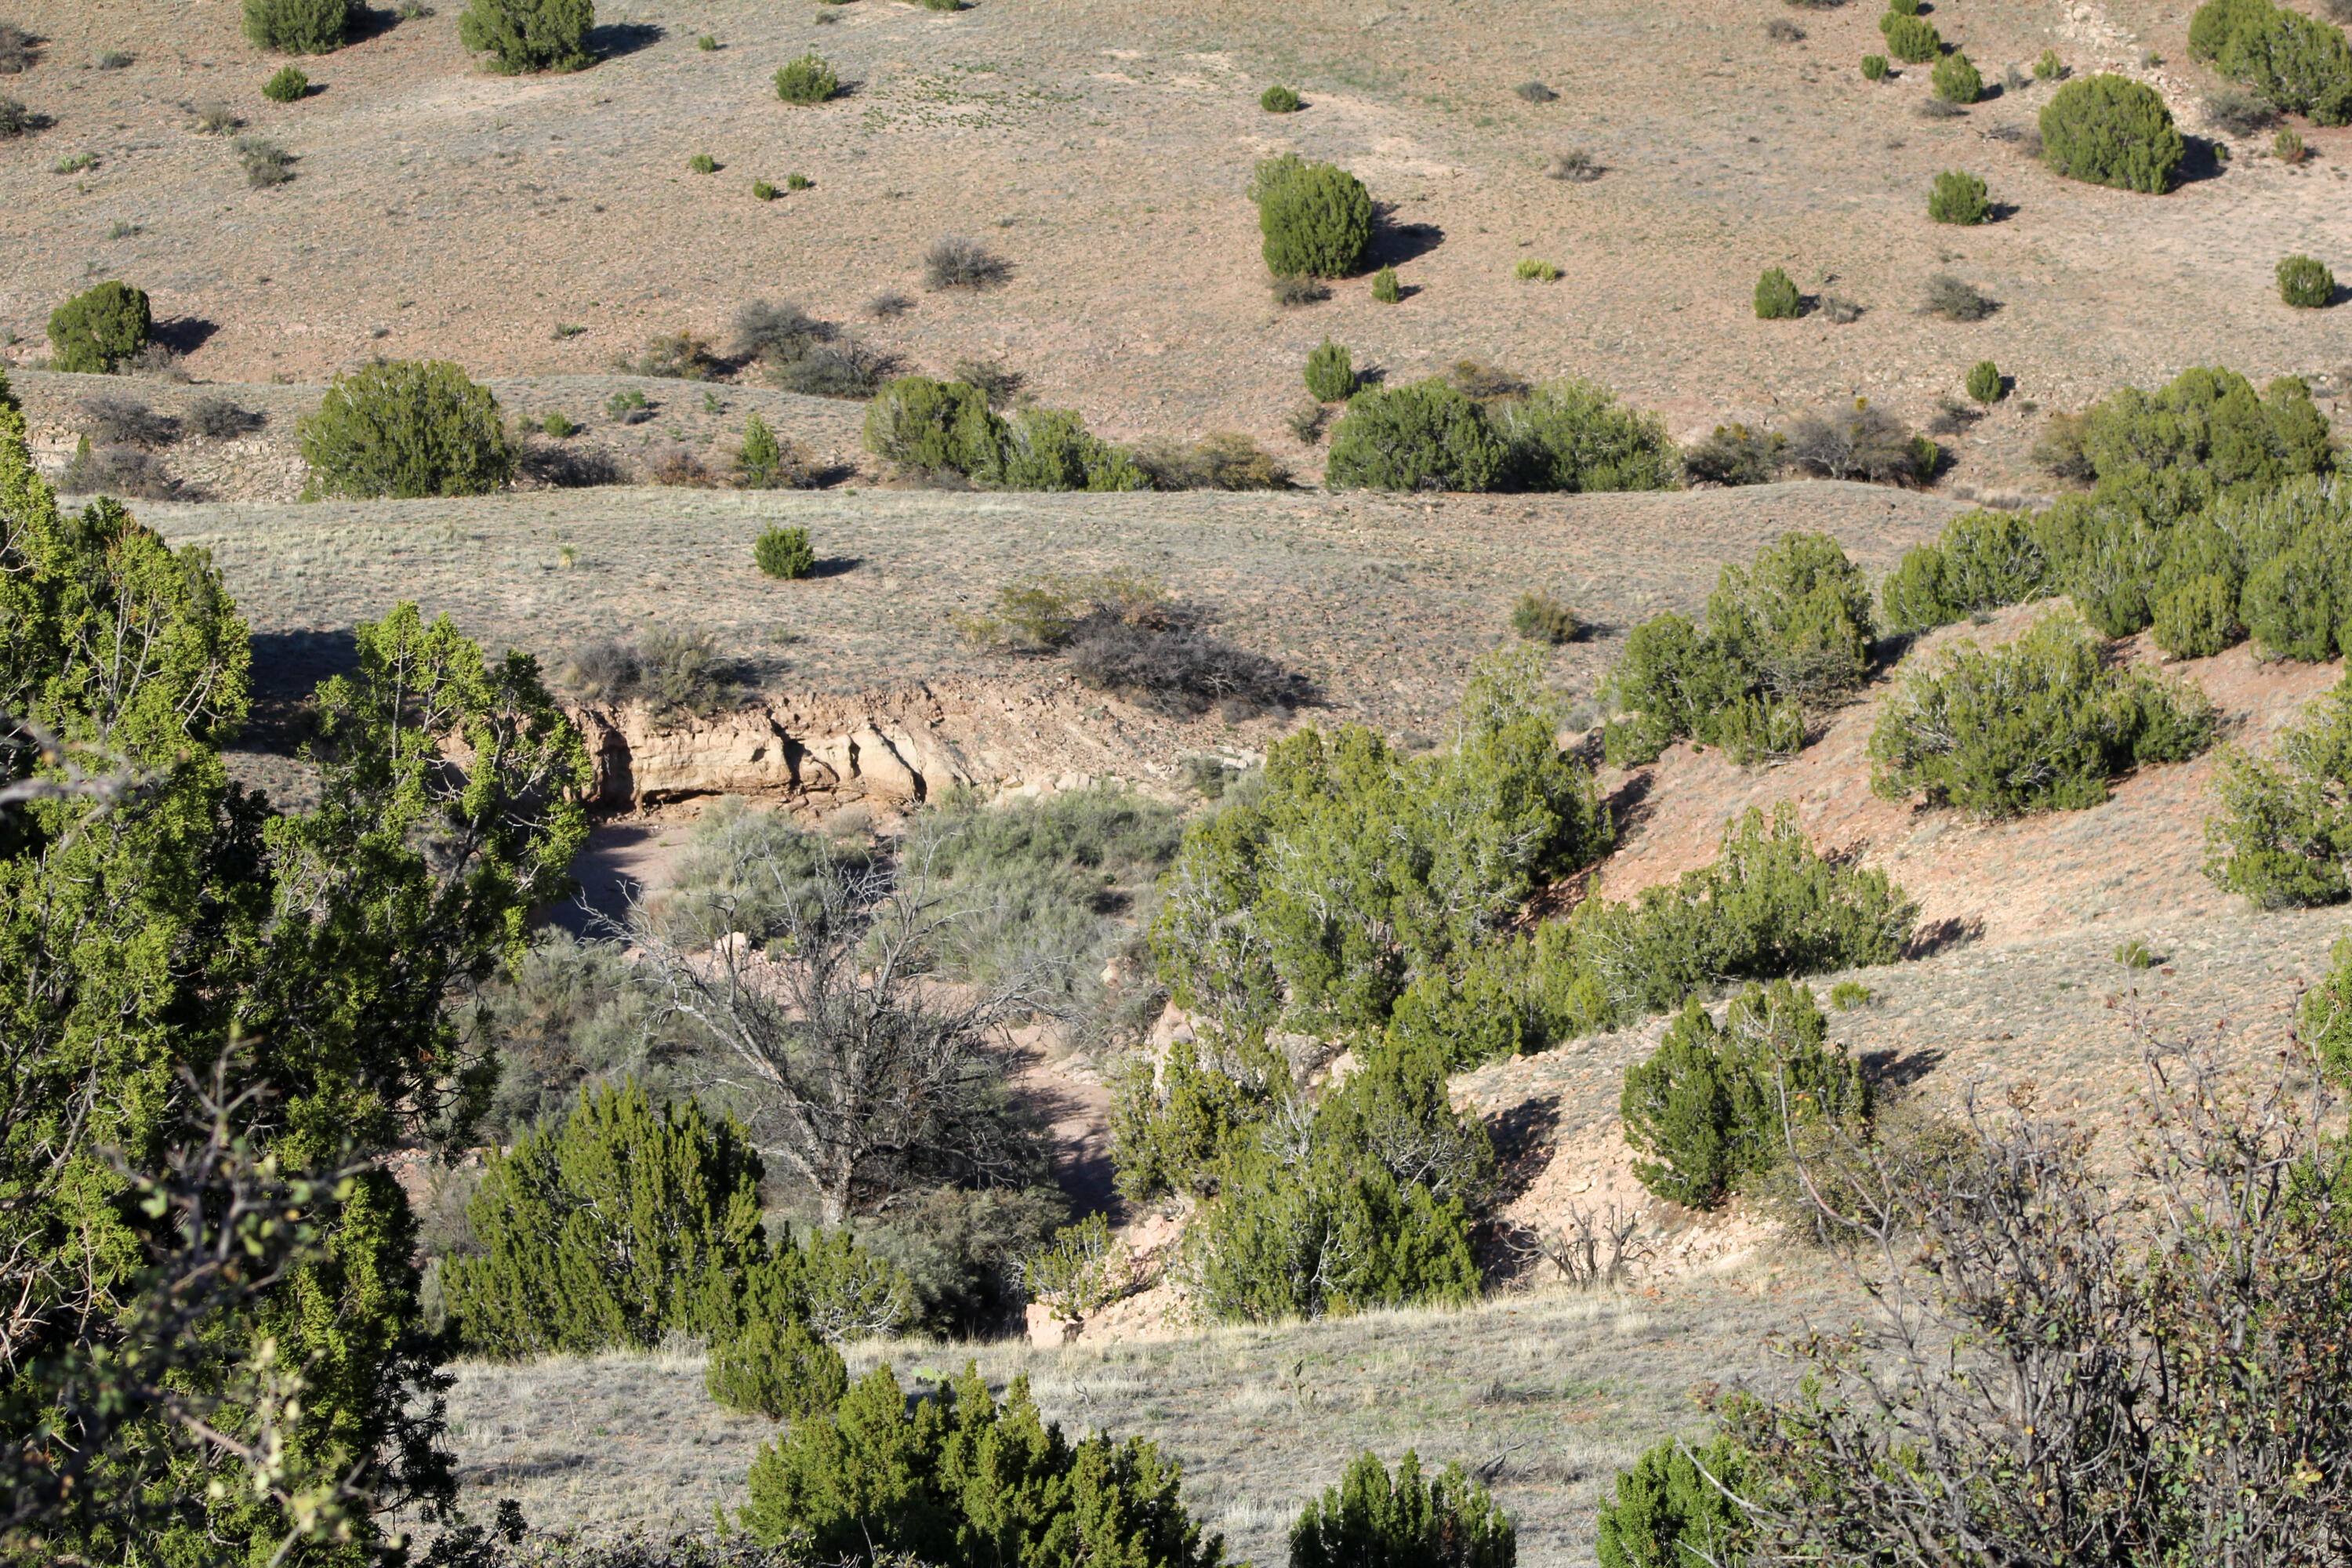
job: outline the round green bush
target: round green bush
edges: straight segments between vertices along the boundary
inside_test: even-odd
[[[1931,74],[1931,82],[1936,98],[1957,104],[1973,104],[1982,97],[1984,79],[1964,52],[1957,50],[1937,61]]]
[[[2059,89],[2039,115],[2043,163],[2054,172],[2067,177],[2147,194],[2161,194],[2170,189],[2186,153],[2186,144],[2160,95],[2148,86],[2111,73],[2072,80]]]
[[[310,85],[310,79],[298,68],[289,65],[282,68],[267,80],[262,89],[263,96],[272,101],[281,103],[292,103],[304,98]]]
[[[1303,378],[1307,390],[1318,402],[1327,404],[1344,403],[1356,390],[1356,378],[1349,350],[1327,337],[1307,357]]]
[[[257,47],[289,54],[322,54],[343,46],[355,7],[347,0],[243,0],[243,27],[247,39]]]
[[[698,153],[692,156],[688,161],[689,171],[700,174],[711,174],[718,171],[719,166],[715,160],[708,153]]]
[[[594,21],[593,0],[473,0],[459,19],[459,40],[469,52],[492,54],[491,68],[507,75],[551,70],[570,71],[583,68],[593,61],[586,47],[587,35]]]
[[[802,580],[813,575],[816,560],[805,528],[771,525],[756,538],[754,549],[755,563],[765,575],[782,580]]]
[[[1259,100],[1262,110],[1271,113],[1289,113],[1297,111],[1303,108],[1303,101],[1298,94],[1286,85],[1276,84],[1266,89]]]
[[[1915,15],[1904,15],[1891,12],[1881,18],[1880,27],[1886,39],[1890,53],[1896,58],[1911,64],[1922,64],[1936,59],[1941,52],[1941,41],[1938,32],[1932,24]]]
[[[2156,599],[2153,635],[2158,646],[2174,658],[2209,658],[2236,644],[2242,634],[2237,616],[2237,595],[2228,579],[2214,573],[2196,577]]]
[[[822,103],[835,97],[839,89],[839,79],[835,69],[813,51],[779,68],[774,77],[778,96],[785,102],[803,105]]]
[[[1384,266],[1373,275],[1370,289],[1371,298],[1377,302],[1394,304],[1401,301],[1403,297],[1400,279],[1394,266]]]
[[[1965,390],[1973,400],[1980,404],[1989,405],[2000,401],[2005,391],[2004,378],[1993,361],[1979,361],[1968,373],[1965,382]]]
[[[47,330],[52,351],[51,369],[68,372],[110,374],[137,355],[149,341],[152,321],[149,300],[143,290],[119,281],[107,281],[67,300],[52,313]]]
[[[1990,213],[1986,183],[1979,177],[1962,172],[1947,172],[1937,174],[1927,207],[1932,221],[1969,226],[1988,222]]]
[[[755,199],[765,202],[776,200],[782,194],[776,186],[763,179],[755,179],[752,184],[751,193]]]
[[[2336,286],[2332,272],[2317,259],[2309,256],[2296,255],[2283,259],[2277,266],[2275,275],[2281,300],[2289,306],[2305,309],[2323,308],[2332,303]]]
[[[1754,291],[1754,308],[1756,316],[1762,320],[1794,319],[1800,315],[1801,301],[1798,289],[1784,269],[1776,267],[1765,270],[1760,276]]]
[[[1874,82],[1883,80],[1887,77],[1889,68],[1886,57],[1875,53],[1864,56],[1861,62],[1861,70],[1865,79]]]
[[[760,1317],[736,1334],[711,1346],[706,1375],[707,1393],[720,1406],[775,1421],[828,1415],[847,1391],[846,1365],[836,1349],[815,1339],[797,1320],[779,1323]]]
[[[511,479],[515,457],[496,399],[488,389],[470,382],[457,364],[434,360],[373,363],[331,385],[318,412],[298,422],[299,447],[310,469],[310,490],[318,494],[406,499],[491,493]]]
[[[1264,163],[1255,186],[1259,206],[1265,263],[1275,277],[1339,278],[1351,275],[1360,268],[1372,235],[1373,207],[1367,189],[1355,176],[1329,163],[1305,163],[1294,155]]]
[[[1404,490],[1486,491],[1495,488],[1506,472],[1507,452],[1489,426],[1481,405],[1439,378],[1396,387],[1374,387],[1356,395],[1333,433],[1326,473],[1328,488]]]

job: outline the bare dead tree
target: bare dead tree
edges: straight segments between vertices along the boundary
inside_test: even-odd
[[[665,1015],[688,1021],[710,1047],[711,1080],[740,1100],[754,1140],[816,1192],[825,1225],[838,1225],[863,1203],[924,1183],[950,1178],[983,1184],[1033,1174],[1041,1162],[1040,1142],[1010,1100],[1001,1056],[1008,1026],[1053,1008],[1055,973],[1041,962],[992,985],[952,984],[938,976],[940,960],[957,924],[980,914],[934,893],[926,872],[825,851],[811,857],[754,844],[736,870],[739,891],[714,894],[667,919],[636,903],[622,934],[643,952]]]
[[[1784,1345],[1814,1388],[1793,1400],[1735,1392],[1717,1406],[1769,1479],[1748,1493],[1758,1562],[2042,1565],[2200,1562],[2239,1568],[2352,1563],[2352,1148],[2340,1134],[2336,1101],[2309,1049],[2290,1037],[2266,1082],[2248,1090],[2224,1071],[2219,1037],[2172,1047],[2140,1020],[2150,1079],[2146,1122],[2127,1182],[2105,1174],[2084,1129],[2039,1114],[2029,1090],[2011,1093],[2005,1115],[1969,1100],[1967,1157],[1902,1162],[1851,1146],[1824,1184],[1801,1170],[1826,1226],[1855,1244],[1847,1258],[1876,1304],[1874,1321]]]
[[[1628,1264],[1649,1256],[1649,1246],[1642,1239],[1643,1219],[1641,1209],[1624,1209],[1612,1201],[1597,1211],[1581,1204],[1570,1206],[1560,1224],[1536,1231],[1533,1245],[1558,1269],[1568,1283],[1582,1289],[1614,1284],[1623,1278]]]

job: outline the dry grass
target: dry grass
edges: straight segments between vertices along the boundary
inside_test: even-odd
[[[1092,1428],[1148,1436],[1184,1461],[1188,1500],[1195,1514],[1225,1532],[1234,1556],[1277,1563],[1294,1514],[1365,1447],[1391,1460],[1411,1447],[1429,1464],[1493,1465],[1496,1494],[1519,1524],[1520,1561],[1531,1567],[1591,1561],[1593,1507],[1619,1468],[1664,1435],[1704,1428],[1688,1394],[1696,1384],[1748,1373],[1774,1375],[1759,1346],[1765,1328],[1812,1314],[1851,1315],[1843,1300],[1804,1281],[1817,1270],[1758,1264],[1633,1297],[1551,1291],[1499,1296],[1466,1312],[1391,1312],[1276,1328],[1228,1327],[1159,1342],[1039,1348],[1025,1343],[867,1345],[851,1354],[853,1375],[887,1360],[904,1384],[975,1362],[994,1385],[1026,1374],[1044,1412],[1074,1432]],[[448,1405],[467,1506],[482,1512],[496,1497],[517,1497],[534,1523],[611,1531],[631,1525],[708,1524],[713,1507],[740,1506],[744,1474],[770,1424],[720,1410],[705,1397],[699,1356],[670,1354],[551,1360],[524,1366],[461,1363]]]

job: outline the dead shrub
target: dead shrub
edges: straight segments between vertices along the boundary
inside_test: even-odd
[[[259,412],[247,409],[225,396],[208,394],[196,397],[189,406],[186,416],[186,426],[199,436],[215,440],[230,440],[263,426],[267,416]]]
[[[129,445],[92,446],[86,437],[62,474],[59,489],[76,495],[106,495],[125,499],[168,500],[179,497],[182,488],[152,453]]]
[[[1135,461],[1150,478],[1155,489],[1165,490],[1211,489],[1234,491],[1289,489],[1292,478],[1286,467],[1239,432],[1213,433],[1190,446],[1166,437],[1142,441],[1132,451]]]
[[[22,74],[37,63],[41,40],[20,26],[13,24],[0,23],[0,75]]]
[[[153,449],[169,445],[178,437],[180,422],[172,416],[158,413],[141,401],[119,393],[102,391],[81,397],[75,405],[79,425],[100,446],[125,446]]]
[[[613,453],[594,447],[530,443],[526,445],[518,458],[519,473],[527,480],[549,488],[574,489],[628,484],[628,471]]]
[[[868,300],[863,308],[865,315],[873,320],[889,320],[904,314],[913,308],[915,301],[910,296],[898,290],[888,290],[877,294]]]
[[[903,357],[845,336],[817,345],[795,360],[771,367],[771,381],[781,389],[806,395],[842,399],[862,400],[872,396],[883,384],[904,371]]]
[[[698,452],[682,445],[672,445],[650,454],[646,462],[646,474],[649,482],[662,486],[680,488],[717,488],[721,481]]]
[[[736,671],[706,629],[650,629],[631,644],[610,639],[587,645],[572,655],[564,670],[564,683],[589,700],[608,702],[641,701],[654,713],[684,712],[702,715],[714,710],[733,694]]]
[[[1915,435],[1892,413],[1859,399],[1853,405],[1842,405],[1801,416],[1788,427],[1785,458],[1788,463],[1821,477],[1881,483],[1915,483],[1932,475],[1936,460],[1933,442]]]
[[[935,290],[955,289],[979,290],[1000,286],[1008,281],[1012,269],[1010,264],[993,255],[978,242],[966,237],[950,236],[935,240],[924,256],[925,286]]]
[[[1270,282],[1271,295],[1277,305],[1287,308],[1296,308],[1327,300],[1330,297],[1330,289],[1320,279],[1302,274],[1276,276]]]
[[[1530,382],[1517,373],[1471,359],[1456,361],[1446,378],[1455,390],[1471,398],[1481,402],[1526,396],[1531,389]]]
[[[1548,161],[1545,172],[1549,178],[1572,183],[1589,183],[1599,179],[1604,172],[1604,167],[1589,149],[1576,147],[1555,152]]]
[[[1008,367],[998,358],[963,359],[956,361],[951,368],[953,378],[980,390],[992,409],[1003,409],[1019,395],[1026,384],[1025,375]]]
[[[708,342],[685,331],[652,338],[639,355],[616,355],[613,368],[619,373],[648,377],[696,381],[708,380],[727,369]]]
[[[773,366],[804,358],[813,349],[835,338],[838,329],[833,324],[810,316],[792,302],[773,303],[762,300],[750,301],[738,310],[733,323],[732,357],[740,363],[761,362]]]
[[[1074,674],[1087,685],[1162,712],[1193,716],[1215,709],[1232,721],[1268,710],[1290,710],[1312,699],[1309,684],[1266,658],[1181,626],[1150,627],[1107,613],[1083,620],[1065,652]]]
[[[2231,137],[2248,138],[2278,123],[2278,112],[2273,105],[2243,89],[2232,88],[2209,94],[2201,103],[2205,121]]]
[[[1779,43],[1792,43],[1801,41],[1807,37],[1802,28],[1788,18],[1775,16],[1764,22],[1763,32],[1769,41]]]
[[[1955,321],[1977,321],[1987,318],[1999,309],[1999,302],[1951,274],[1938,273],[1930,276],[1926,284],[1923,310],[1927,313]]]

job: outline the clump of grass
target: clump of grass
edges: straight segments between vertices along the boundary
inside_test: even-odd
[[[1556,281],[1561,275],[1557,266],[1548,261],[1535,258],[1522,258],[1514,267],[1514,276],[1517,280],[1549,282]]]
[[[52,166],[52,172],[59,175],[79,173],[94,168],[99,161],[95,154],[87,152],[59,158]]]
[[[1267,88],[1261,96],[1259,102],[1262,110],[1269,113],[1285,114],[1297,112],[1304,107],[1303,100],[1296,90],[1285,85],[1276,84]]]
[[[754,179],[751,187],[751,193],[755,199],[762,201],[772,201],[777,199],[782,194],[776,186],[763,179]]]
[[[1287,308],[1295,308],[1328,300],[1330,296],[1330,289],[1322,280],[1304,274],[1293,274],[1276,277],[1271,280],[1270,289],[1276,304]]]
[[[192,108],[192,128],[200,134],[217,135],[237,128],[242,122],[230,108],[219,102],[210,102]]]
[[[1803,28],[1787,18],[1776,16],[1769,19],[1763,24],[1763,31],[1768,41],[1778,43],[1791,43],[1802,41],[1806,36]]]
[[[950,289],[982,290],[1003,285],[1011,276],[1012,267],[975,240],[959,236],[947,236],[934,241],[924,255],[923,268],[926,286],[933,290]]]
[[[1547,592],[1531,590],[1522,594],[1512,609],[1510,623],[1514,631],[1524,639],[1557,646],[1575,641],[1583,634],[1584,628],[1572,608]]]
[[[863,311],[871,320],[889,320],[904,314],[913,309],[915,301],[910,296],[897,290],[887,290],[874,296],[866,302]]]
[[[708,153],[698,153],[689,158],[688,166],[692,173],[708,175],[716,173],[719,167],[716,161]]]
[[[788,174],[784,187],[789,191],[798,192],[813,188],[814,182],[803,174],[795,172]]]
[[[292,167],[297,159],[272,140],[256,136],[246,136],[236,140],[235,150],[245,171],[249,188],[265,189],[286,184],[294,178]]]
[[[1551,178],[1571,183],[1589,183],[1599,179],[1604,172],[1604,167],[1591,152],[1582,146],[1556,152],[1548,162],[1546,173]]]
[[[706,52],[716,52],[721,47],[714,35],[705,34],[697,38],[697,46],[699,50]]]

